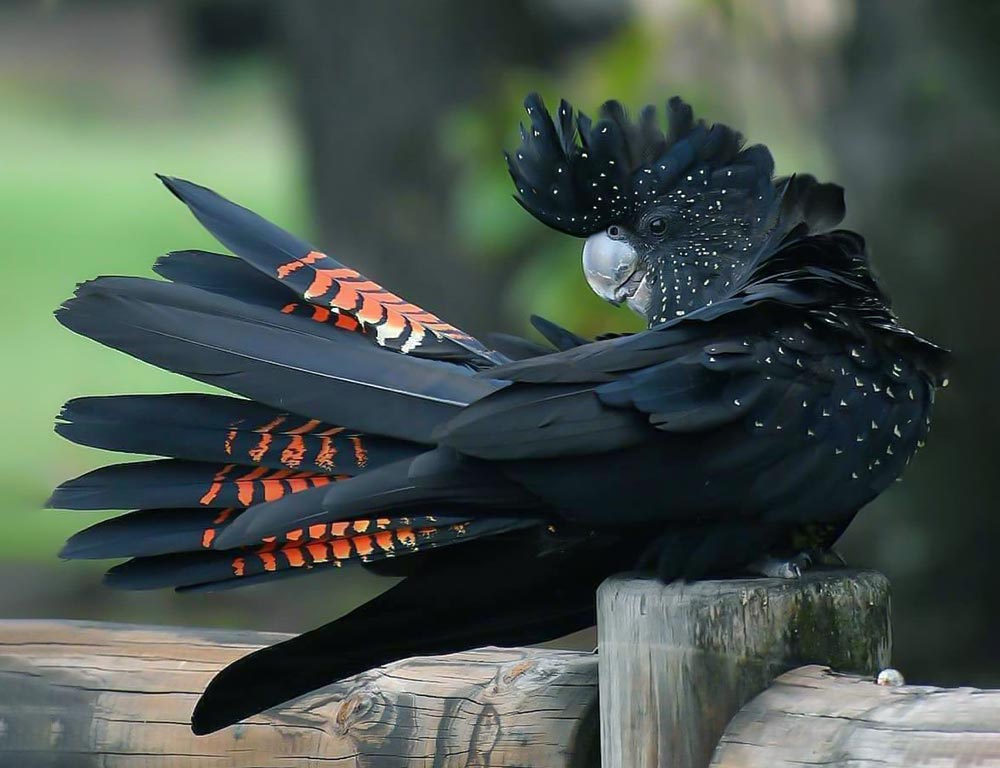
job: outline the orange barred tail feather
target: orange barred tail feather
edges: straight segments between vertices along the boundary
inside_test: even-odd
[[[146,508],[180,508],[201,507],[210,508],[245,507],[277,500],[291,494],[324,486],[351,476],[346,475],[238,465],[234,463],[224,464],[167,459],[104,466],[66,482],[56,488],[47,503],[50,508],[85,510]]]
[[[60,556],[66,559],[102,559],[134,557],[139,558],[212,550],[217,534],[246,510],[230,507],[221,509],[141,509],[99,522],[73,535],[63,547]],[[269,545],[294,547],[328,543],[334,540],[364,535],[384,536],[386,532],[409,530],[417,531],[467,522],[464,516],[411,515],[403,517],[378,517],[293,529],[270,538]]]
[[[111,569],[105,577],[110,586],[139,590],[173,587],[179,590],[228,588],[285,576],[307,573],[318,567],[340,567],[348,563],[375,563],[384,559],[424,552],[528,527],[537,526],[537,522],[520,519],[496,519],[468,520],[457,517],[416,516],[353,521],[344,524],[344,534],[322,533],[314,537],[302,530],[290,532],[297,540],[267,541],[260,546],[226,550],[208,550],[138,557]]]
[[[256,214],[206,188],[181,179],[159,176],[170,191],[188,206],[197,219],[225,246],[261,272],[283,283],[308,303],[336,314],[353,317],[381,346],[400,352],[433,358],[460,361],[479,367],[488,367],[503,360],[502,356],[488,349],[476,339],[433,314],[410,303]]]
[[[288,286],[259,271],[240,258],[205,251],[187,250],[171,252],[159,258],[153,266],[153,271],[170,281],[280,311],[285,314],[295,314],[307,317],[330,328],[366,334],[360,322],[350,315],[306,302]]]
[[[78,398],[65,403],[55,432],[75,443],[108,450],[224,464],[234,463],[289,470],[352,475],[420,453],[420,445],[390,438],[368,435],[245,400],[218,395],[196,394],[170,394],[166,395],[130,395]]]

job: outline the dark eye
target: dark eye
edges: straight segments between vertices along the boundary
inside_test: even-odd
[[[648,225],[648,228],[651,234],[658,236],[663,235],[667,229],[667,224],[665,219],[661,217],[658,217],[651,220]]]
[[[610,238],[616,240],[620,239],[624,236],[620,227],[616,225],[612,225],[607,229],[607,233]]]

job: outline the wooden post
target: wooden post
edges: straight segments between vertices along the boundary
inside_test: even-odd
[[[602,768],[706,768],[728,722],[746,702],[763,690],[782,672],[805,663],[818,662],[840,671],[873,675],[890,662],[889,582],[877,572],[811,571],[798,580],[759,579],[664,585],[654,580],[613,576],[598,591]]]

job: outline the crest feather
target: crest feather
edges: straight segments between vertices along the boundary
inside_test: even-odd
[[[727,182],[733,189],[744,183],[752,191],[759,187],[770,194],[773,163],[769,151],[763,146],[744,148],[741,134],[723,124],[708,125],[702,120],[696,120],[691,106],[675,96],[667,104],[667,131],[662,130],[655,106],[649,105],[642,109],[636,122],[630,120],[624,107],[617,101],[607,101],[600,109],[596,123],[582,112],[575,115],[571,105],[562,100],[554,121],[538,94],[530,94],[524,102],[530,124],[521,130],[521,143],[515,151],[506,155],[518,202],[540,221],[556,229],[575,236],[587,236],[639,212],[645,204],[666,193],[695,168],[714,174],[723,168],[738,171],[740,176]]]

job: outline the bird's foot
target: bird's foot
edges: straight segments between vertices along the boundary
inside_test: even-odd
[[[801,578],[804,572],[815,567],[845,567],[846,563],[842,556],[832,549],[823,550],[819,549],[809,549],[801,552],[790,558],[765,557],[753,562],[747,569],[752,574],[772,578],[794,579]]]
[[[755,575],[771,578],[794,579],[801,578],[802,574],[814,564],[813,555],[808,552],[802,552],[791,558],[782,558],[764,557],[750,564],[748,568],[749,572]]]

